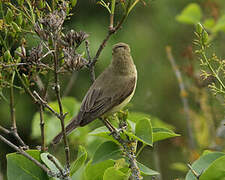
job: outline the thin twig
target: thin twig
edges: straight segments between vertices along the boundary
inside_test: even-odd
[[[196,148],[194,136],[193,138],[193,132],[191,124],[191,120],[189,106],[187,97],[187,93],[185,89],[185,85],[184,85],[182,77],[178,67],[177,66],[177,65],[171,51],[171,47],[169,46],[166,47],[166,52],[169,60],[172,66],[174,72],[178,81],[180,90],[180,96],[183,104],[185,115],[187,125],[188,135],[189,138],[188,139],[190,148],[194,149]]]
[[[40,104],[40,123],[41,135],[42,141],[41,150],[44,151],[46,150],[45,143],[45,127],[44,129],[45,124],[43,114],[43,106],[44,105]]]
[[[141,147],[136,154],[136,157],[138,157],[142,151],[146,146],[146,144],[142,143],[142,146]]]
[[[190,164],[187,164],[188,167],[196,178],[199,180],[201,174],[199,175],[193,168]]]
[[[89,41],[87,40],[85,40],[85,44],[87,56],[87,58],[90,64],[91,60],[90,52],[89,45]]]
[[[40,104],[41,104],[48,109],[59,119],[60,119],[60,115],[48,105],[48,103],[41,98],[39,94],[35,91],[33,91],[33,93],[36,99],[37,98],[38,99]]]
[[[15,111],[14,96],[14,92],[13,83],[14,85],[15,70],[12,75],[10,90],[10,108],[11,122],[12,126],[11,124],[11,133],[18,141],[23,147],[28,148],[28,147],[20,137],[18,134],[17,129],[16,120]]]
[[[43,63],[39,63],[31,62],[33,63],[28,62],[26,63],[22,63],[8,64],[4,64],[0,63],[0,69],[2,69],[14,67],[27,65],[32,66],[33,65],[39,67],[43,67],[50,70],[54,70],[52,68],[47,65]]]
[[[2,136],[0,134],[0,140],[8,145],[24,156],[30,160],[34,163],[44,171],[50,176],[54,176],[54,174],[45,166],[35,159],[22,149],[18,147],[12,143]]]
[[[20,74],[18,70],[16,68],[16,70],[18,77],[20,80],[24,89],[27,93],[28,94],[29,94],[34,101],[34,103],[38,102],[38,101],[31,91],[30,90],[28,86],[27,88],[27,86]]]
[[[115,140],[116,140],[121,144],[123,148],[127,158],[128,158],[130,165],[131,173],[132,171],[131,177],[135,180],[139,180],[143,179],[140,173],[140,171],[138,167],[136,158],[135,153],[133,148],[135,148],[130,145],[130,141],[124,140],[121,138],[120,134],[112,124],[106,119],[104,119],[100,118],[105,125],[111,133],[111,134]]]
[[[102,51],[106,45],[107,42],[111,36],[112,35],[116,33],[121,27],[127,16],[128,15],[124,15],[118,24],[115,28],[109,28],[108,32],[105,38],[100,45],[97,51],[95,56],[91,62],[89,66],[90,69],[92,82],[95,80],[95,74],[94,69],[95,71],[95,65]]]
[[[63,109],[61,100],[60,91],[59,77],[58,72],[59,65],[58,64],[58,53],[57,48],[58,50],[57,43],[57,39],[56,35],[53,39],[54,50],[55,50],[53,54],[54,64],[54,70],[55,84],[54,88],[58,103],[60,113],[60,119],[59,117],[61,124],[62,132],[63,136],[64,146],[66,158],[66,167],[69,171],[70,167],[70,156],[69,147],[66,135],[65,126],[64,121],[66,114],[63,113]]]
[[[0,131],[1,131],[6,134],[10,134],[11,132],[7,129],[3,127],[0,125]]]

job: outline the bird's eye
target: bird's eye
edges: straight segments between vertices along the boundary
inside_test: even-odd
[[[116,47],[114,48],[116,49],[123,48],[125,47],[121,45]]]

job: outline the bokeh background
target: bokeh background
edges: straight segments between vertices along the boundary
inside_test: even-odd
[[[131,47],[133,57],[138,70],[138,83],[135,95],[129,106],[130,111],[142,112],[158,118],[167,123],[175,127],[175,132],[181,134],[181,137],[162,141],[157,144],[154,148],[146,147],[139,157],[139,160],[153,169],[161,171],[162,179],[168,180],[185,177],[187,170],[185,164],[194,161],[204,149],[217,147],[217,142],[211,133],[211,127],[208,127],[209,121],[213,123],[213,132],[219,126],[220,121],[224,119],[224,107],[221,102],[220,97],[214,97],[206,86],[199,87],[195,80],[199,78],[200,73],[199,62],[197,56],[193,54],[195,47],[192,42],[195,38],[193,25],[183,24],[177,21],[176,17],[186,6],[192,2],[198,3],[202,10],[202,21],[210,17],[217,20],[222,16],[225,11],[225,2],[222,0],[197,0],[193,1],[189,0],[156,0],[152,1],[146,1],[147,4],[139,3],[129,15],[121,30],[109,40],[99,59],[96,68],[97,76],[110,62],[112,45],[118,42],[127,42]],[[71,19],[65,22],[65,29],[73,28],[87,32],[89,35],[90,48],[92,57],[95,54],[99,45],[107,33],[108,23],[108,15],[107,11],[93,1],[89,0],[84,1],[78,0]],[[31,99],[24,94],[16,93],[16,113],[19,133],[26,143],[34,147],[40,142],[37,138],[32,138],[32,120],[34,115],[38,110],[36,106],[31,103]],[[192,124],[194,128],[193,132],[197,142],[197,148],[193,150],[189,149],[187,141],[187,129],[183,107],[180,96],[180,92],[176,77],[168,60],[165,49],[168,45],[172,47],[172,51],[175,59],[181,71],[188,94],[188,98],[191,114]],[[72,89],[68,95],[74,97],[80,102],[88,88],[91,84],[89,72],[83,69],[77,76]],[[225,39],[225,33],[218,31],[213,39],[211,49],[219,57],[225,57],[224,45]],[[0,142],[0,179],[4,177],[6,170],[6,154],[14,151],[6,145]],[[10,126],[10,118],[9,107],[2,99],[0,102],[0,124],[6,127]],[[28,37],[28,44],[33,45],[37,41],[32,37]],[[69,81],[70,75],[66,75],[63,79],[64,86]],[[71,148],[76,152],[76,145]],[[57,150],[58,155],[63,151]],[[81,46],[80,51],[85,51]],[[118,21],[119,15],[115,17]],[[77,141],[75,145],[80,144]],[[151,178],[145,177],[146,180]]]

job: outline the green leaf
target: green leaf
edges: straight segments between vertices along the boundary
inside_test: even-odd
[[[93,159],[92,163],[95,164],[109,159],[116,160],[122,157],[122,153],[120,147],[120,146],[115,143],[111,141],[107,141],[103,143],[98,147],[98,148],[95,153],[93,157]]]
[[[111,167],[107,169],[105,170],[107,171],[105,171],[103,176],[103,180],[128,180],[129,176],[119,170],[118,171],[115,167]]]
[[[151,123],[153,128],[165,128],[171,130],[175,130],[175,127],[165,122],[154,116],[149,116],[151,117],[150,120],[151,118]]]
[[[84,175],[84,179],[87,180],[98,180],[103,179],[103,177],[105,170],[109,168],[110,167],[114,166],[114,161],[112,160],[106,160],[108,161],[104,161],[96,164],[91,163],[91,162],[90,160],[85,169]]]
[[[168,129],[162,128],[153,128],[153,142],[155,142],[166,139],[179,136],[181,135],[175,133],[172,131]]]
[[[79,146],[78,152],[78,156],[76,160],[72,163],[71,168],[71,173],[70,171],[71,176],[78,170],[83,166],[87,158],[87,152],[86,150],[83,146]]]
[[[129,120],[133,122],[137,122],[142,119],[144,118],[148,118],[152,120],[151,121],[152,127],[156,127],[165,128],[172,130],[176,129],[175,128],[175,127],[163,121],[156,117],[145,113],[139,112],[129,112],[128,117]]]
[[[144,118],[149,118],[150,120],[150,116],[151,115],[140,112],[129,112],[128,117],[129,120],[134,122],[138,122],[140,120]]]
[[[151,145],[152,147],[153,141],[153,137],[152,128],[150,120],[151,119],[145,118],[141,120],[139,120],[136,124],[135,130],[135,134],[140,140],[140,141],[148,145]]]
[[[80,106],[80,102],[76,101],[75,98],[71,97],[66,97],[62,98],[62,103],[64,110],[64,112],[68,112],[68,115],[65,117],[71,116],[69,117],[73,116],[73,115],[78,113]],[[60,112],[59,111],[58,101],[53,101],[55,102],[50,102],[49,104],[56,112]]]
[[[140,170],[142,175],[147,175],[152,176],[159,175],[159,173],[158,172],[151,169],[147,167],[139,162],[137,162],[137,164]]]
[[[48,156],[51,156],[59,166],[63,169],[63,167],[59,161],[54,156],[47,152],[45,153],[41,153],[40,158],[41,156],[41,159],[50,170],[55,173],[60,173],[60,172],[59,170],[51,160],[49,160]]]
[[[189,24],[195,24],[199,22],[201,20],[202,14],[200,6],[196,3],[190,3],[189,5],[182,10],[181,14],[177,15],[176,18],[177,21],[182,23]]]
[[[214,32],[222,31],[225,32],[225,14],[222,16],[221,16],[212,30]]]
[[[51,141],[55,136],[57,133],[61,131],[61,127],[59,123],[59,120],[53,116],[50,115],[46,113],[45,112],[43,118],[44,116],[45,128],[45,140],[47,144],[51,142]],[[40,116],[39,112],[38,112],[34,114],[32,121],[32,130],[31,137],[34,138],[39,138],[41,137],[40,126]]]
[[[17,153],[10,153],[12,154],[7,154],[7,179],[10,180],[47,180],[49,179],[47,175],[44,171],[31,161],[22,155]],[[34,150],[28,150],[27,153],[40,162],[41,162],[40,155],[40,151]]]
[[[200,180],[207,180],[205,179],[212,180],[225,180],[225,154],[224,156],[217,158],[214,162],[213,161],[210,165],[204,172],[200,177]]]
[[[202,156],[192,164],[192,168],[194,169],[197,174],[201,174],[203,171],[209,167],[211,163],[212,163],[217,159],[225,155],[224,153],[220,152],[213,152]],[[192,172],[191,173],[190,169],[186,176],[185,180],[196,180],[196,179]]]
[[[111,136],[110,137],[110,133],[108,129],[104,126],[101,127],[97,128],[91,132],[90,131],[89,135],[94,136],[96,136],[104,138],[112,141],[116,143],[118,142]]]

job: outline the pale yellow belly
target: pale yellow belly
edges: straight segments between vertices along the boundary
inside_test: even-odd
[[[109,111],[102,116],[105,117],[106,117],[110,115],[114,114],[114,113],[119,111],[129,103],[134,94],[136,88],[136,84],[133,91],[130,95],[131,96],[129,96],[120,104],[114,107]]]

